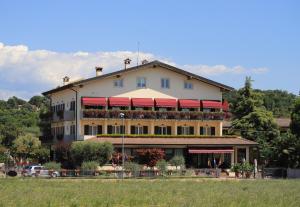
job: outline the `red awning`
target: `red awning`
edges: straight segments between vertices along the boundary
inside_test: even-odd
[[[152,107],[154,106],[154,102],[152,98],[134,98],[130,99],[132,100],[132,106],[137,107]]]
[[[200,106],[200,102],[199,100],[189,99],[180,99],[179,102],[179,107],[182,108],[199,108]]]
[[[155,102],[156,107],[164,107],[175,108],[177,107],[177,103],[176,99],[162,98],[157,98],[156,97]]]
[[[228,101],[224,101],[222,107],[223,107],[223,111],[229,111],[229,105]]]
[[[232,149],[190,149],[188,150],[190,154],[217,154],[228,153],[232,153],[235,151]]]
[[[222,103],[223,102],[217,101],[201,101],[202,103],[202,108],[216,108],[221,109],[223,108]]]
[[[112,106],[130,106],[130,99],[125,97],[109,97],[109,105]]]
[[[102,97],[83,97],[82,100],[82,104],[86,106],[106,106],[106,98]]]

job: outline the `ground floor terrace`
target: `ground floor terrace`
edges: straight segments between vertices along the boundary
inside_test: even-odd
[[[252,163],[257,156],[257,151],[255,142],[237,137],[189,137],[191,138],[183,137],[172,137],[168,138],[158,137],[124,137],[124,142],[125,154],[133,157],[137,156],[137,151],[140,149],[145,149],[154,148],[163,149],[165,153],[165,158],[167,161],[177,155],[185,157],[186,168],[214,168],[216,167],[224,169],[228,169],[235,163],[243,162],[244,161]],[[122,138],[118,137],[95,137],[88,140],[90,141],[103,142],[110,142],[114,145],[115,151],[122,152]]]

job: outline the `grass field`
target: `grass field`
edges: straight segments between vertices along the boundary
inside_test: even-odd
[[[258,180],[224,181],[209,179],[185,179],[147,180],[105,180],[97,179],[93,180],[43,179],[0,179],[0,206],[86,206],[140,206],[168,206],[172,207],[176,206],[181,207],[203,206],[207,207],[212,206],[220,206],[224,207],[231,206],[277,206],[300,207],[300,180]]]

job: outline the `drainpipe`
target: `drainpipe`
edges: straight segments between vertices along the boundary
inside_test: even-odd
[[[75,130],[75,139],[74,137],[75,140],[73,141],[77,141],[78,139],[77,133],[78,135],[77,131],[79,131],[77,129],[78,125],[77,110],[78,95],[78,91],[75,90],[71,88],[70,90],[74,91],[76,95],[75,106],[75,127],[76,125]]]

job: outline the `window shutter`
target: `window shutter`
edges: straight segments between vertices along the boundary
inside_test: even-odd
[[[177,135],[181,135],[182,133],[182,128],[183,127],[179,126],[177,128]]]
[[[124,134],[125,132],[125,127],[126,126],[122,125],[121,124],[120,129],[121,134]]]
[[[200,135],[204,135],[204,127],[200,127]]]
[[[148,134],[148,126],[143,126],[143,134]]]
[[[155,134],[159,134],[157,135],[161,134],[161,128],[159,126],[155,126]]]
[[[131,126],[131,134],[135,134],[135,126]]]
[[[194,135],[194,127],[192,126],[190,126],[189,133],[190,135]]]
[[[107,134],[112,134],[112,125],[108,125],[107,128]]]
[[[89,125],[84,125],[84,135],[89,135]]]
[[[170,135],[171,135],[171,126],[167,126],[167,134]]]
[[[215,136],[215,127],[211,127],[211,135],[214,136]]]
[[[97,134],[102,134],[102,125],[98,125],[97,128]]]

